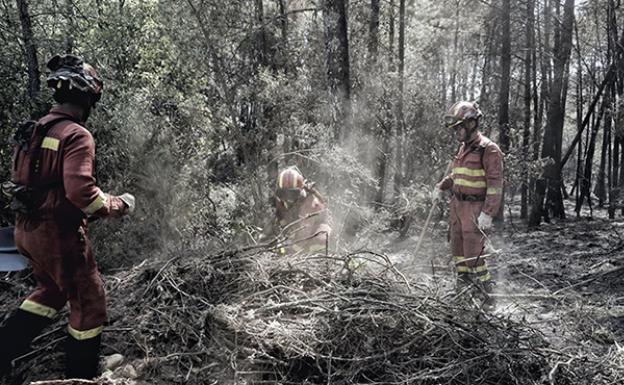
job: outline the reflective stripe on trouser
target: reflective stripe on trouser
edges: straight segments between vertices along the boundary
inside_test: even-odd
[[[84,229],[80,228],[73,231],[61,227],[52,221],[42,221],[31,227],[18,218],[15,237],[18,250],[30,260],[37,287],[20,306],[22,310],[50,318],[69,301],[70,307],[69,325],[76,331],[90,331],[100,327],[105,323],[106,314],[105,291]]]
[[[454,260],[455,262],[458,275],[479,280],[483,282],[488,281],[492,278],[487,265],[487,262],[483,258],[483,264],[473,267],[466,266],[465,258],[462,256],[454,256]]]
[[[487,281],[491,279],[491,275],[487,266],[486,260],[480,257],[484,247],[484,237],[477,227],[476,222],[484,202],[460,201],[454,198],[451,203],[450,218],[450,236],[451,248],[458,274],[463,276],[477,279],[481,281]]]

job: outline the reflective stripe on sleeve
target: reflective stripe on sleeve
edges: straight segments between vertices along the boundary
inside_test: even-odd
[[[464,175],[477,177],[480,176],[485,176],[485,170],[483,169],[472,169],[464,167],[455,167],[457,168],[453,168],[453,174],[462,174]]]
[[[75,329],[68,325],[68,332],[74,339],[79,340],[83,340],[90,339],[96,337],[100,334],[102,333],[103,327],[104,326],[100,326],[89,330],[81,331]]]
[[[98,196],[84,209],[82,210],[88,215],[90,215],[96,212],[100,209],[105,205],[107,199],[105,194],[101,191],[99,191]]]
[[[53,319],[57,313],[57,310],[47,306],[40,304],[26,298],[20,306],[20,309],[28,312],[34,314],[44,317]]]
[[[59,143],[59,139],[54,138],[50,137],[44,137],[43,142],[42,140],[41,148],[48,149],[54,151],[58,151]]]
[[[502,188],[492,187],[488,187],[486,193],[488,195],[497,195],[502,193]]]

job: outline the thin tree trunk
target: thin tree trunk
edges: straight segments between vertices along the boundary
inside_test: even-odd
[[[40,74],[37,56],[37,50],[32,30],[32,25],[29,12],[28,5],[26,0],[16,0],[18,10],[22,29],[22,36],[24,43],[24,54],[28,72],[28,94],[31,105],[31,117],[37,117],[41,112],[40,87]]]
[[[501,84],[499,94],[499,145],[503,153],[507,153],[510,147],[509,126],[509,101],[510,87],[511,55],[510,6],[510,0],[503,0],[501,12],[502,27],[501,38]]]
[[[399,0],[399,31],[398,54],[398,60],[399,82],[398,86],[399,92],[397,104],[396,121],[396,135],[395,139],[396,149],[396,164],[394,181],[395,193],[397,193],[403,185],[403,173],[404,151],[404,127],[403,104],[403,98],[404,66],[405,36],[405,0]]]
[[[370,12],[371,12],[369,24],[369,39],[368,44],[369,66],[369,70],[375,67],[377,63],[378,48],[379,42],[379,24],[380,4],[380,0],[371,0],[370,7]]]
[[[484,61],[481,73],[481,84],[479,96],[479,101],[482,108],[486,108],[489,104],[489,89],[488,87],[491,83],[491,64],[492,58],[495,54],[495,35],[497,23],[490,21],[486,36],[486,51],[484,57]],[[494,15],[494,7],[490,12],[489,20],[492,20]]]
[[[480,60],[478,55],[475,55],[475,57],[471,74],[471,78],[469,92],[469,100],[474,102],[475,98],[475,92],[477,84],[477,75],[479,68],[479,62]]]
[[[575,201],[578,202],[580,195],[580,181],[583,175],[582,164],[583,157],[582,146],[582,137],[583,125],[582,127],[584,98],[583,97],[583,71],[581,51],[581,43],[578,34],[578,23],[575,23],[575,31],[577,47],[577,74],[578,79],[577,84],[577,95],[576,108],[577,118],[576,116],[577,124],[577,135],[579,135],[579,141],[577,155],[576,173],[574,186],[575,192]],[[577,217],[580,217],[579,212],[577,212]]]
[[[455,4],[456,6],[455,16],[454,20],[455,26],[453,44],[453,49],[451,61],[452,65],[451,70],[450,77],[451,99],[454,104],[457,100],[457,69],[458,51],[459,29],[461,21],[460,16],[461,0],[456,0]]]
[[[511,73],[511,42],[510,19],[510,0],[503,0],[501,12],[502,27],[501,36],[501,82],[499,94],[499,144],[503,153],[508,153],[510,149],[509,120],[510,77]],[[502,203],[496,218],[502,222],[504,214],[505,191],[503,191]]]
[[[350,134],[351,122],[350,83],[350,78],[349,55],[346,4],[345,0],[324,0],[323,5],[325,29],[325,39],[326,63],[328,78],[330,99],[332,107],[332,122],[335,141],[341,142],[345,135]]]
[[[532,60],[533,53],[534,13],[534,0],[527,0],[527,7],[526,11],[527,21],[525,33],[526,43],[526,47],[524,69],[524,105],[525,109],[522,145],[523,162],[522,167],[521,192],[521,203],[520,218],[525,219],[528,214],[528,189],[529,143],[531,131],[531,96],[532,90],[531,85],[532,73],[531,73],[533,65]]]
[[[292,72],[296,75],[296,65],[291,68],[289,67],[288,52],[289,48],[288,33],[288,8],[286,0],[277,0],[277,3],[279,11],[280,20],[279,25],[280,29],[281,41],[279,47],[278,56],[278,60],[274,59],[275,65],[282,69],[286,75]]]
[[[395,69],[394,52],[395,28],[395,0],[390,0],[389,8],[390,10],[389,24],[388,33],[388,38],[389,42],[388,45],[388,49],[389,53],[388,58],[389,71],[394,73]]]
[[[587,147],[587,154],[585,158],[585,165],[584,174],[580,186],[581,192],[579,200],[576,205],[575,210],[577,212],[577,216],[580,216],[580,212],[585,199],[586,197],[591,211],[592,206],[590,194],[593,160],[595,151],[596,139],[601,120],[608,102],[603,99],[600,110],[597,116],[596,123],[593,127]]]

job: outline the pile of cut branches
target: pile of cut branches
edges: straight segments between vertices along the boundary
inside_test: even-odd
[[[622,353],[618,351],[608,360],[561,352],[548,345],[544,336],[526,323],[483,311],[478,305],[448,290],[448,281],[421,277],[420,281],[408,280],[385,257],[370,252],[345,256],[278,256],[261,247],[245,251],[214,254],[200,248],[182,257],[173,250],[163,257],[106,278],[109,296],[109,322],[104,337],[105,354],[120,352],[138,369],[138,383],[233,384],[266,383],[299,384],[303,383],[332,384],[372,383],[437,384],[578,384],[622,381]]]

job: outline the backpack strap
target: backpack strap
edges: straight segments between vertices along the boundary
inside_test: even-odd
[[[487,138],[483,143],[481,143],[477,146],[473,147],[472,151],[477,152],[479,153],[480,157],[480,159],[481,167],[484,168],[484,163],[483,161],[486,148],[493,142]]]
[[[60,122],[68,120],[73,122],[77,122],[76,120],[68,116],[65,116],[56,118],[42,125],[35,125],[28,147],[32,149],[32,153],[29,160],[29,186],[32,182],[32,178],[40,173],[41,152],[41,147],[44,139],[51,128]],[[17,151],[20,151],[19,147]]]

